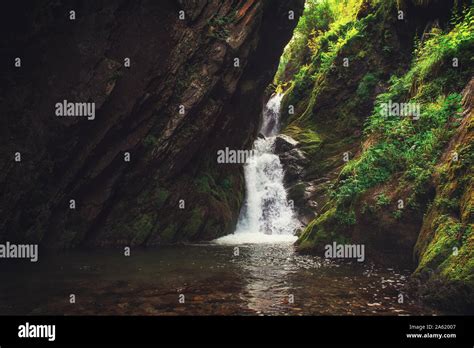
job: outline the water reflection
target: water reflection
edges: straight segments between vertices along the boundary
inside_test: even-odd
[[[242,269],[246,282],[244,293],[248,308],[254,311],[258,314],[265,313],[285,306],[289,301],[289,296],[293,293],[294,285],[290,283],[288,275],[297,271],[298,267],[293,258],[294,253],[291,244],[279,244],[275,245],[261,244],[256,244],[243,247],[243,257],[239,258],[237,262]]]
[[[400,272],[393,269],[380,269],[369,263],[338,263],[312,256],[296,254],[291,244],[279,243],[281,244],[261,244],[241,246],[241,257],[234,259],[235,264],[241,268],[242,276],[245,282],[243,297],[249,309],[259,315],[264,314],[292,315],[299,314],[309,315],[382,314],[400,315],[407,314],[433,314],[434,311],[422,307],[414,301],[406,291],[405,287],[408,271]],[[402,302],[399,301],[402,294]]]
[[[48,257],[43,256],[37,264],[29,263],[0,264],[0,273],[5,281],[0,282],[0,314],[150,315],[301,315],[390,314],[394,315],[417,314],[433,314],[432,310],[414,302],[404,288],[409,272],[392,269],[381,269],[366,263],[341,263],[329,262],[313,256],[296,254],[291,243],[239,245],[239,256],[234,255],[235,246],[225,245],[207,245],[167,247],[145,250],[135,250],[130,258],[125,258],[119,250],[65,253]],[[75,293],[77,301],[73,306],[68,301],[70,293]],[[401,293],[406,294],[404,303],[397,303],[397,296]],[[178,302],[178,294],[184,294],[186,298],[184,305]]]

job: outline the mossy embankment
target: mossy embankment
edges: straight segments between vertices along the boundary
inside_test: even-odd
[[[302,232],[297,243],[298,250],[320,254],[326,245],[333,242],[366,244],[367,258],[391,264],[409,264],[416,270],[414,279],[420,280],[420,293],[427,301],[459,311],[468,311],[473,309],[474,280],[472,230],[472,138],[471,79],[474,75],[474,9],[462,2],[353,0],[342,2],[328,0],[308,3],[294,38],[286,50],[276,78],[277,85],[286,92],[282,107],[284,133],[299,141],[299,147],[310,160],[299,188],[300,195],[310,195],[317,203],[317,215]],[[442,284],[445,291],[436,295],[436,288],[427,284]]]

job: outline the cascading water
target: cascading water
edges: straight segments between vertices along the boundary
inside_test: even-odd
[[[254,154],[247,162],[244,169],[246,188],[246,202],[241,212],[236,231],[232,234],[216,240],[218,244],[260,243],[287,242],[295,241],[294,231],[298,228],[299,223],[291,206],[288,202],[287,194],[283,182],[284,172],[278,156],[273,152],[275,139],[279,129],[279,112],[282,94],[275,94],[268,102],[263,111],[263,119],[260,132],[266,137],[257,139],[254,143]]]

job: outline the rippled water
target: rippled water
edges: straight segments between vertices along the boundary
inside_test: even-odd
[[[123,250],[73,252],[46,256],[42,253],[37,264],[25,261],[7,265],[0,263],[0,314],[107,314],[130,315],[134,314],[153,315],[301,315],[390,314],[395,315],[418,314],[434,314],[432,310],[415,303],[403,290],[409,272],[392,269],[382,269],[366,263],[341,263],[331,262],[312,256],[295,254],[291,243],[238,245],[238,256],[236,246],[209,244],[167,247],[145,250],[133,250],[130,257],[123,256]],[[76,294],[76,304],[69,304],[69,294]],[[400,293],[404,293],[404,303],[400,304],[397,300]],[[184,294],[185,303],[179,303],[179,294]]]

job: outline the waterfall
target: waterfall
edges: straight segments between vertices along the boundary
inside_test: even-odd
[[[278,156],[274,152],[274,144],[279,128],[280,105],[283,94],[275,94],[268,102],[263,111],[263,118],[260,132],[266,137],[257,139],[253,144],[254,154],[245,165],[244,169],[246,188],[246,200],[240,215],[236,231],[231,235],[217,239],[216,242],[222,244],[257,243],[288,242],[296,240],[294,233],[298,227],[299,223],[289,202],[283,182],[284,172]]]

